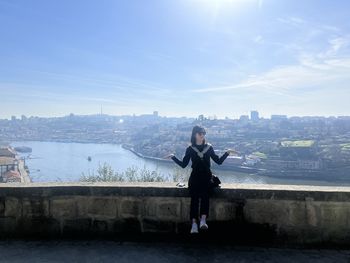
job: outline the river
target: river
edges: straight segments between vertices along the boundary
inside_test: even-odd
[[[131,167],[135,167],[139,169],[145,168],[149,170],[156,170],[168,179],[176,172],[190,173],[190,168],[182,170],[176,164],[171,162],[167,163],[148,160],[139,157],[127,150],[116,144],[101,144],[91,143],[87,144],[79,143],[64,143],[54,142],[26,141],[24,142],[18,141],[10,144],[13,146],[27,146],[32,148],[32,152],[29,159],[27,154],[20,154],[26,158],[26,163],[30,171],[30,176],[33,182],[60,182],[79,181],[83,173],[86,175],[96,172],[99,166],[105,163],[109,164],[115,171],[122,172]],[[231,183],[273,184],[296,184],[319,185],[340,185],[335,182],[330,182],[300,179],[296,180],[292,179],[276,178],[236,172],[230,171],[216,170],[214,167],[213,172],[218,175],[222,182]],[[92,161],[87,161],[90,155]]]

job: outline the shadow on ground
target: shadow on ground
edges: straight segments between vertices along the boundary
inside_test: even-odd
[[[202,263],[211,262],[218,262],[222,263],[229,262],[300,262],[334,262],[341,263],[350,262],[350,250],[308,249],[276,248],[245,246],[219,245],[214,242],[209,243],[205,242],[189,242],[183,243],[168,241],[170,242],[141,242],[101,240],[3,240],[0,243],[0,262],[97,262],[143,262],[147,263],[170,262],[198,262]]]

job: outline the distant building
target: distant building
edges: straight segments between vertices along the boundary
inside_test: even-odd
[[[19,170],[18,169],[18,162],[15,158],[9,157],[0,157],[0,178],[2,178],[5,173],[12,170],[15,171]]]
[[[19,172],[18,171],[10,170],[11,171],[7,171],[2,177],[3,182],[7,183],[16,182],[21,182],[21,176]]]
[[[321,159],[313,160],[306,160],[302,159],[296,160],[284,160],[271,158],[265,161],[265,165],[272,169],[286,169],[291,170],[295,169],[302,170],[319,170],[323,169],[324,165],[322,160]]]
[[[249,121],[249,116],[247,115],[241,115],[239,120],[242,121]]]
[[[248,166],[254,166],[260,162],[261,161],[259,157],[252,155],[248,155],[245,159],[245,160],[244,164]]]
[[[0,157],[8,157],[15,158],[16,156],[16,152],[13,148],[9,147],[0,147]]]
[[[198,120],[201,121],[205,120],[206,119],[203,114],[202,114],[198,116]]]
[[[225,164],[231,165],[230,164],[238,165],[242,165],[244,163],[245,159],[244,157],[240,156],[228,156],[226,160],[225,159]]]
[[[336,118],[343,120],[350,120],[350,116],[339,116]]]
[[[259,119],[259,115],[258,111],[251,111],[251,120],[254,121],[258,121]]]
[[[271,120],[286,120],[287,119],[287,115],[271,115]]]
[[[11,116],[11,121],[16,121],[16,116]]]
[[[300,140],[296,141],[281,141],[279,144],[279,149],[280,155],[282,159],[313,159],[317,151],[317,143],[313,140]]]
[[[158,111],[155,111],[151,114],[142,114],[137,117],[138,118],[144,121],[148,121],[157,120],[158,118]]]

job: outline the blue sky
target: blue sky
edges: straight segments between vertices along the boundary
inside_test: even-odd
[[[99,112],[102,104],[104,113],[116,115],[150,113],[155,109],[163,116],[196,116],[200,114],[222,117],[237,117],[254,109],[267,118],[270,114],[305,115],[350,115],[350,1],[310,0],[306,1],[284,0],[138,0],[122,1],[112,0],[90,1],[84,0],[30,1],[0,0],[0,118],[7,118],[13,115],[61,116],[72,112],[78,114],[90,114]]]

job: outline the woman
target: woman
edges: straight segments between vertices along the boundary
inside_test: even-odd
[[[181,167],[184,168],[188,165],[190,158],[192,163],[192,170],[188,184],[191,198],[190,213],[190,218],[192,222],[191,233],[198,233],[198,219],[199,221],[198,207],[200,211],[200,229],[206,230],[208,227],[206,220],[209,214],[209,198],[211,187],[210,180],[211,182],[212,173],[210,169],[210,157],[219,165],[232,153],[237,153],[233,150],[228,150],[220,157],[215,153],[213,147],[205,141],[205,136],[206,132],[204,128],[199,126],[194,126],[192,131],[191,144],[186,150],[185,155],[182,161],[177,158],[173,153],[167,157],[170,158]]]

